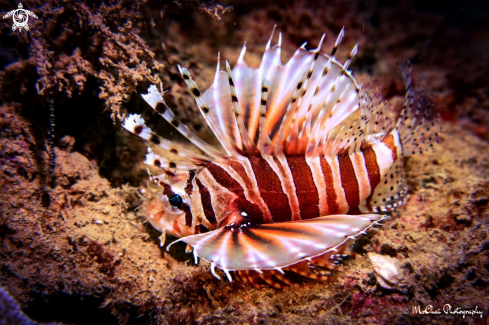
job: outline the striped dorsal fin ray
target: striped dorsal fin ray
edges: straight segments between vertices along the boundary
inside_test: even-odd
[[[190,170],[194,169],[194,170],[198,168],[198,165],[191,162],[185,161],[179,161],[168,159],[170,158],[160,156],[155,153],[148,147],[148,152],[145,159],[144,164],[161,168],[165,170],[169,169]]]
[[[338,47],[342,40],[345,34],[344,26],[338,35],[331,53],[327,63],[324,68],[322,73],[321,78],[316,89],[315,94],[319,93],[319,92],[325,81],[325,79],[331,67],[332,61],[335,60],[335,55],[337,51]]]
[[[233,110],[233,106],[231,100],[231,91],[229,85],[229,79],[226,71],[220,71],[220,52],[218,54],[215,77],[212,86],[204,92],[201,97],[202,102],[209,108],[209,112],[207,113],[208,121],[212,126],[221,136],[225,148],[230,156],[235,156],[237,153],[235,148],[242,149],[243,147],[239,129]],[[249,86],[248,76],[254,71],[243,63],[243,57],[246,50],[246,45],[244,45],[242,50],[236,67],[243,78],[237,80],[240,84],[236,84],[239,97],[253,96],[252,92],[248,94]],[[241,101],[239,104],[242,105]]]
[[[263,79],[262,86],[262,91],[260,107],[260,112],[259,135],[259,146],[262,157],[265,159],[269,158],[273,153],[273,145],[268,135],[265,125],[267,110],[267,103],[270,85],[270,81],[269,83],[267,79]]]
[[[279,81],[277,78],[271,79],[272,83],[271,92],[272,96],[267,114],[266,124],[270,137],[275,145],[279,145],[278,136],[279,129],[283,129],[284,122],[286,125],[286,132],[282,132],[283,137],[287,135],[293,113],[298,104],[297,100],[302,92],[302,86],[307,76],[310,58],[310,54],[305,48],[305,43],[298,49],[297,49],[291,59],[277,71],[281,71]],[[278,85],[274,82],[282,81]]]
[[[294,91],[293,95],[291,97],[280,125],[275,143],[275,153],[279,154],[283,153],[286,136],[292,123],[297,105],[297,100],[301,92],[302,87],[302,83],[303,83],[307,75],[307,70],[305,70]]]
[[[191,91],[191,93],[195,100],[205,120],[225,150],[226,150],[229,155],[232,151],[227,140],[227,134],[223,132],[218,127],[218,121],[211,115],[209,113],[211,110],[202,98],[202,94],[193,80],[189,71],[185,68],[183,68],[178,65],[178,68],[181,74]]]
[[[243,113],[243,118],[245,126],[251,139],[254,139],[256,135],[256,129],[257,127],[256,122],[259,115],[259,105],[257,91],[258,93],[258,83],[255,82],[255,71],[245,63],[244,58],[246,50],[246,41],[240,53],[237,63],[233,69],[233,75],[236,77],[233,79],[237,97],[240,99],[238,103],[240,109]],[[233,126],[235,130],[234,133],[238,141],[238,147],[242,149],[241,139],[238,135],[239,131],[236,121]],[[231,92],[228,85],[226,91]],[[234,115],[235,114],[230,114],[234,120]],[[225,73],[227,78],[227,70]],[[232,113],[232,105],[230,109]]]
[[[186,243],[194,248],[194,254],[211,263],[212,268],[216,267],[226,272],[237,270],[279,270],[302,261],[311,259],[329,252],[334,252],[337,248],[367,231],[384,218],[380,215],[369,214],[371,215],[339,215],[327,216],[306,220],[257,225],[251,224],[248,220],[241,218],[240,221],[207,233],[185,237],[178,240]]]
[[[270,82],[265,127],[276,153],[284,152],[296,155],[306,154],[310,133],[322,109],[330,110],[332,105],[323,108],[327,96],[333,101],[344,96],[349,99],[344,103],[340,103],[337,112],[322,123],[326,124],[333,118],[334,122],[338,123],[358,107],[358,85],[345,66],[338,62],[333,56],[344,34],[343,29],[336,41],[332,56],[321,54],[320,49],[325,37],[320,40],[318,48],[313,51],[307,51],[304,46],[300,47],[286,64],[282,64],[280,57],[281,53],[281,33],[277,45],[271,46],[272,36],[267,45],[259,69],[252,69],[244,62],[245,44],[240,54],[237,64],[232,71],[217,71],[213,84],[200,98],[199,106],[208,107],[208,122],[216,132],[231,157],[237,155],[230,148],[235,147],[245,151],[249,148],[253,156],[261,153],[254,148],[260,147],[259,131],[260,127],[261,87],[264,78]],[[196,88],[188,76],[186,80],[192,90]],[[320,83],[325,87],[315,91]],[[234,82],[232,86],[228,84],[230,79]],[[321,124],[317,129],[322,129]],[[299,145],[298,139],[302,139]]]
[[[335,55],[339,45],[344,37],[345,32],[343,27],[338,35],[333,48],[327,62],[324,66],[322,73],[317,83],[316,88],[314,92],[313,99],[318,96],[326,80],[327,75],[330,70],[332,63],[335,59]],[[323,111],[327,105],[330,94],[331,96],[331,91],[326,98],[323,105],[320,110]],[[311,107],[310,105],[308,110],[309,112]],[[346,71],[347,66],[343,69]],[[320,44],[319,48],[322,46]],[[322,43],[322,39],[320,43]],[[324,39],[324,34],[323,37]]]
[[[286,152],[290,155],[296,155],[301,153],[301,141],[303,129],[307,123],[307,118],[313,106],[311,102],[316,94],[314,94],[312,98],[310,96],[306,96],[308,88],[312,88],[311,79],[313,75],[314,69],[319,58],[321,47],[325,37],[324,33],[317,49],[310,53],[314,55],[308,67],[306,76],[301,84],[299,91],[298,103],[293,114],[286,141]]]
[[[329,130],[338,125],[352,113],[358,109],[359,109],[359,94],[360,89],[359,85],[355,82],[355,89],[349,89],[348,84],[346,87],[342,85],[341,80],[347,73],[347,68],[351,62],[352,59],[357,52],[358,48],[358,43],[352,50],[348,59],[336,76],[334,76],[334,81],[330,82],[331,83],[324,87],[327,94],[326,98],[323,104],[323,109],[325,109],[328,117],[324,124],[324,127]]]
[[[236,66],[233,72],[226,60],[226,71],[219,71],[219,56],[214,82],[210,89],[202,94],[193,80],[188,70],[179,66],[180,71],[204,117],[225,150],[225,155],[200,139],[179,121],[163,100],[161,93],[153,86],[144,97],[152,107],[212,160],[221,157],[243,154],[254,156],[275,154],[302,155],[312,156],[326,154],[334,155],[348,148],[350,153],[358,151],[363,141],[370,143],[380,141],[397,127],[401,135],[405,155],[426,151],[437,139],[439,133],[430,119],[432,105],[421,92],[413,92],[409,64],[401,66],[407,89],[406,103],[400,118],[385,116],[390,109],[387,103],[380,100],[380,94],[367,86],[363,90],[347,70],[358,49],[358,44],[352,49],[346,62],[342,65],[334,57],[344,35],[343,28],[336,40],[330,55],[320,54],[321,46],[324,40],[324,34],[315,50],[307,51],[304,46],[298,49],[289,62],[284,65],[280,62],[281,44],[281,34],[277,46],[271,46],[272,36],[268,42],[260,68],[255,70],[247,66],[244,60],[246,45],[242,49]],[[262,111],[263,79],[268,81],[266,116],[263,121]],[[361,130],[355,134],[352,128]],[[265,147],[269,152],[261,153]]]
[[[149,87],[147,94],[142,94],[143,99],[161,116],[166,120],[176,129],[192,143],[212,158],[216,158],[223,155],[207,143],[196,136],[193,132],[188,129],[188,127],[179,120],[168,106],[164,100],[161,92],[157,89],[155,85]]]
[[[227,60],[226,62],[226,67],[231,98],[233,113],[235,117],[238,126],[238,130],[243,144],[243,148],[248,154],[253,155],[259,155],[259,151],[255,144],[249,135],[247,130],[244,124],[243,113],[238,103],[239,101],[236,91],[234,83],[231,69]]]
[[[335,59],[335,55],[339,45],[341,42],[343,38],[345,33],[344,30],[344,26],[338,35],[333,48],[326,64],[323,69],[323,71],[316,87],[314,94],[314,96],[317,96],[321,90],[324,84],[332,63]],[[324,102],[323,107],[321,107],[321,111],[325,111],[328,101],[328,96]]]
[[[313,106],[311,102],[317,96],[316,91],[313,95],[307,102],[304,96],[308,88],[310,82],[315,68],[317,68],[316,64],[320,54],[321,48],[325,38],[325,34],[323,34],[318,46],[316,50],[312,51],[313,58],[309,66],[308,71],[306,78],[303,83],[301,97],[300,95],[298,106],[303,105],[304,108],[302,112],[299,112],[299,115],[303,115],[304,119],[300,121],[298,119],[293,127],[297,127],[297,132],[300,134],[306,123],[307,118]]]
[[[312,128],[310,136],[309,136],[306,148],[306,156],[309,157],[313,157],[317,156],[316,151],[319,145],[321,138],[322,133],[321,126],[323,122],[325,111],[321,110],[313,127]]]
[[[126,117],[122,124],[123,127],[130,132],[148,141],[153,144],[158,146],[169,153],[191,161],[199,163],[204,161],[208,161],[212,160],[210,157],[199,154],[191,150],[187,149],[183,146],[175,143],[160,136],[154,132],[147,126],[141,116],[136,114],[131,114]]]
[[[365,117],[360,109],[358,109],[345,118],[342,123],[323,135],[324,138],[320,140],[321,146],[321,150],[318,154],[338,154],[344,152],[347,148],[351,155],[352,152],[360,150],[360,146],[364,138],[364,131],[363,127],[365,123]]]
[[[336,70],[336,66],[330,66],[331,62],[338,63],[333,57],[326,58],[322,65],[323,69],[316,75],[315,90],[309,99],[307,110],[303,107],[299,109],[307,113],[303,116],[297,115],[295,119],[299,126],[301,124],[297,121],[302,120],[303,130],[299,133],[289,133],[289,139],[296,137],[296,151],[289,151],[290,153],[299,154],[304,154],[308,150],[307,145],[311,123],[316,121],[320,111],[325,111],[324,115],[325,117],[320,127],[325,135],[330,130],[338,125],[345,124],[345,120],[353,113],[359,109],[358,100],[358,93],[360,88],[356,82],[351,83],[347,82],[348,78],[352,78],[347,69],[350,62],[357,51],[357,46],[355,46],[350,55],[345,65],[339,65],[340,69]],[[341,32],[334,47],[336,48],[343,37]],[[333,48],[332,55],[337,51]]]
[[[325,125],[329,119],[333,116],[331,112],[335,110],[341,101],[343,93],[336,99],[336,103],[331,107],[329,113],[325,108],[320,111],[324,113],[324,118],[320,123],[318,130],[322,130],[318,135],[318,144],[320,151],[315,150],[313,155],[336,154],[346,148],[350,148],[350,151],[358,151],[361,143],[364,137],[363,121],[367,119],[360,108],[355,110],[348,115],[344,117],[340,124],[336,126],[332,129],[328,129]],[[327,102],[326,100],[323,107],[327,107]],[[326,147],[328,151],[324,151]]]
[[[295,146],[296,146],[295,151],[300,153],[304,153],[309,139],[313,114],[312,113],[313,102],[319,93],[318,91],[315,91],[312,97],[306,102],[303,104],[308,108],[303,112],[304,118],[302,121],[297,120],[295,127],[297,127],[298,135],[298,140]],[[312,76],[317,61],[319,57],[321,48],[325,38],[325,34],[323,34],[317,49],[313,51],[314,55],[313,61],[312,61],[307,74],[307,77],[304,83],[304,87],[307,88],[309,82]],[[299,105],[301,105],[303,99],[306,92],[305,89],[299,100]],[[318,78],[317,84],[321,83],[321,78]],[[327,64],[328,66],[329,59]]]
[[[275,46],[271,47],[271,44],[276,26],[275,24],[271,36],[265,48],[265,52],[259,67],[256,81],[260,86],[261,80],[265,79],[270,82],[274,82],[273,78],[274,79],[280,78],[281,72],[278,68],[282,66],[281,57],[281,51],[282,35],[280,32],[278,42]],[[282,80],[275,80],[275,88],[280,88],[282,84]],[[270,102],[273,104],[273,101]]]

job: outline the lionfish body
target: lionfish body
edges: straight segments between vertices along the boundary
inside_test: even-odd
[[[188,71],[178,67],[204,117],[223,148],[216,149],[200,139],[178,120],[163,100],[162,93],[153,85],[143,98],[202,152],[200,153],[162,138],[150,130],[138,115],[130,115],[122,124],[125,128],[163,149],[166,154],[159,156],[150,149],[145,163],[162,169],[161,176],[150,175],[151,181],[159,187],[159,193],[145,206],[149,221],[157,230],[175,235],[192,247],[195,255],[211,263],[211,270],[215,276],[215,267],[222,269],[231,281],[230,271],[246,282],[256,285],[258,277],[276,288],[290,283],[283,275],[284,269],[317,279],[326,278],[311,271],[310,267],[319,266],[333,268],[342,257],[350,253],[352,241],[385,218],[372,212],[390,211],[404,202],[407,190],[402,178],[402,157],[427,151],[437,140],[438,132],[432,119],[432,105],[412,90],[409,64],[401,67],[407,90],[403,111],[397,115],[370,83],[361,87],[347,69],[357,50],[356,45],[346,63],[342,64],[335,59],[335,52],[344,34],[342,30],[330,55],[320,53],[324,35],[317,50],[307,51],[302,45],[285,66],[281,61],[280,37],[279,44],[271,48],[269,40],[259,69],[251,69],[244,61],[245,46],[232,72],[226,61],[226,71],[219,71],[219,58],[214,83],[205,93],[201,93]]]

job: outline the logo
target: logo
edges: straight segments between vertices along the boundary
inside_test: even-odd
[[[23,8],[23,4],[19,3],[18,8],[7,13],[3,18],[4,19],[8,18],[12,16],[13,22],[12,30],[14,31],[17,29],[22,30],[23,27],[27,32],[29,30],[28,21],[29,16],[30,16],[37,19],[38,17],[32,12]]]

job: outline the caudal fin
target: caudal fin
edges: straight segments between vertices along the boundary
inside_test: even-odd
[[[438,121],[439,117],[434,110],[434,105],[431,99],[421,87],[417,87],[415,91],[413,88],[411,73],[412,68],[409,61],[405,61],[399,65],[402,74],[406,84],[406,96],[403,108],[397,124],[397,129],[399,133],[403,147],[403,156],[408,156],[429,151],[435,144],[440,142],[441,127]]]

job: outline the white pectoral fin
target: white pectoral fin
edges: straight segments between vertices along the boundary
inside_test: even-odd
[[[382,215],[368,214],[366,215],[334,215],[305,220],[270,224],[254,225],[247,223],[231,226],[226,226],[216,230],[202,234],[190,236],[179,239],[194,248],[194,254],[223,270],[271,270],[288,266],[333,251],[351,239],[354,239],[367,231],[384,218]]]

